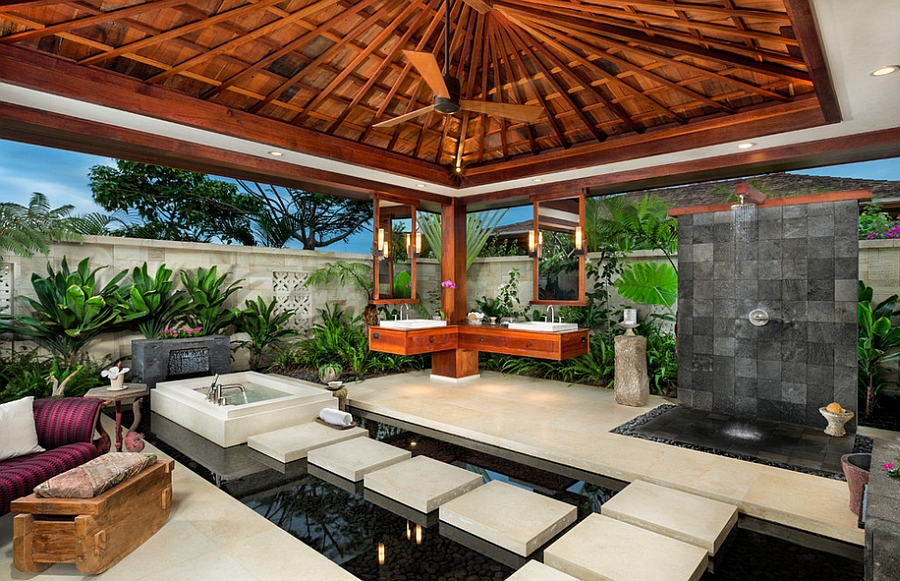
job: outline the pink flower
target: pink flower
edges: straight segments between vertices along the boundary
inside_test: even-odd
[[[887,463],[882,466],[882,470],[889,471],[887,470],[891,470],[894,468],[894,464],[892,463]]]
[[[456,287],[455,283],[450,279],[447,279],[440,284],[444,288],[455,289]]]

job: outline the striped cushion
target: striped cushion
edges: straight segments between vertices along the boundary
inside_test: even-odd
[[[90,442],[77,442],[59,447],[45,452],[24,456],[0,462],[0,516],[8,514],[12,500],[30,494],[34,487],[52,477],[82,464],[96,457],[99,453],[96,447]]]
[[[91,442],[93,437],[102,402],[98,399],[72,398],[35,399],[34,406],[35,424],[39,442],[45,449],[50,449],[75,442]]]

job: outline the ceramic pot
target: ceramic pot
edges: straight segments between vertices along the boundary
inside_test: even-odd
[[[120,373],[114,378],[110,379],[110,390],[117,391],[124,389],[124,385],[125,377],[124,373]]]
[[[856,453],[854,454],[846,454],[841,457],[841,464],[846,477],[850,493],[849,504],[850,510],[855,514],[860,514],[863,491],[869,479],[869,472],[871,461],[871,453]]]

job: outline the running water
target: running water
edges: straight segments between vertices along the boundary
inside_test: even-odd
[[[735,241],[739,243],[745,243],[749,241],[748,236],[748,228],[752,225],[756,218],[756,205],[752,203],[744,203],[744,196],[740,196],[740,203],[731,205],[733,229],[735,233]]]

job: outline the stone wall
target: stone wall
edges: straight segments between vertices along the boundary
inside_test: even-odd
[[[679,403],[688,407],[813,426],[823,423],[818,408],[834,400],[856,412],[857,370],[857,344],[858,204],[853,200],[757,208],[755,218],[740,225],[734,224],[732,211],[683,215],[679,217]],[[765,309],[771,320],[764,326],[753,326],[748,315],[755,309]]]

